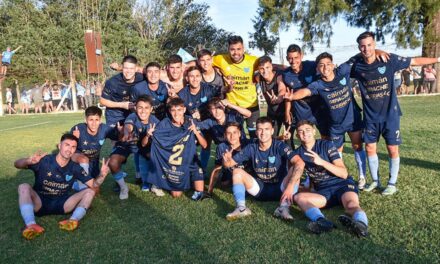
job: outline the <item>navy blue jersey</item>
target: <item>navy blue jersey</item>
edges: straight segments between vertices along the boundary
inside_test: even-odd
[[[350,80],[351,64],[345,63],[339,66],[335,71],[335,77],[332,81],[328,82],[321,79],[314,82],[309,85],[308,88],[313,95],[319,95],[325,103],[328,110],[331,122],[330,123],[330,132],[335,133],[346,132],[345,128],[352,127],[354,122],[354,118],[360,116],[360,111],[359,107],[356,103],[353,94]]]
[[[218,145],[217,146],[216,150],[215,165],[222,166],[223,164],[223,154],[227,151],[231,149],[230,144],[227,142],[223,142]],[[252,170],[252,163],[248,161],[243,164],[240,164],[238,167],[243,169],[250,173]],[[240,148],[237,150],[233,150],[232,155],[239,153],[239,151],[245,147],[250,141],[246,139],[242,139],[240,143]],[[232,174],[231,170],[227,169],[223,169],[223,179],[232,179]]]
[[[146,157],[150,150],[149,143],[148,146],[144,147],[141,146],[141,141],[147,134],[148,129],[154,124],[158,124],[160,122],[154,115],[150,115],[149,119],[147,124],[144,124],[139,118],[136,113],[131,113],[125,120],[124,124],[129,124],[133,126],[133,137],[131,142],[121,142],[124,146],[124,144],[134,153],[138,153]]]
[[[243,124],[244,120],[243,116],[237,112],[235,111],[229,111],[225,113],[226,117],[225,122],[223,125],[219,124],[214,118],[210,118],[205,120],[200,123],[200,128],[208,130],[208,132],[215,143],[217,145],[221,143],[226,141],[225,136],[225,127],[228,123],[233,122],[238,122],[239,124]],[[241,127],[241,136],[243,139],[247,137],[242,126]]]
[[[147,182],[148,182],[167,190],[185,190],[191,188],[190,174],[194,170],[196,159],[196,138],[193,132],[188,129],[191,125],[190,119],[186,117],[184,125],[180,127],[175,126],[169,118],[163,119],[157,126],[153,135],[153,139],[151,147],[151,155],[152,167],[150,165]]]
[[[128,83],[125,81],[122,73],[118,73],[120,74],[115,75],[106,81],[101,97],[108,100],[115,102],[127,102],[130,100],[130,96],[132,88],[138,83],[144,80],[143,74],[136,73],[134,83]],[[106,108],[105,114],[106,120],[107,125],[113,125],[120,121],[123,121],[130,114],[130,110],[119,108]]]
[[[92,179],[84,169],[78,164],[70,160],[66,166],[62,167],[56,162],[56,154],[51,155],[48,155],[42,158],[37,164],[31,165],[28,167],[35,173],[35,182],[33,188],[39,195],[48,198],[56,198],[68,196],[74,182],[78,180],[84,183]]]
[[[265,183],[281,183],[288,171],[288,164],[293,156],[293,152],[290,146],[279,140],[273,139],[270,148],[265,151],[260,150],[258,141],[251,142],[243,148],[240,152],[233,156],[234,161],[241,165],[242,165],[246,162],[251,162],[253,171],[255,172],[256,177]]]
[[[303,88],[307,87],[311,83],[317,79],[316,67],[316,63],[313,61],[302,61],[302,68],[299,73],[295,73],[290,67],[284,70],[283,75],[283,81],[287,87],[293,91]],[[303,120],[307,120],[316,123],[317,121],[315,117],[317,115],[320,108],[320,104],[321,100],[318,96],[310,96],[300,100],[292,101],[292,110],[297,121]]]
[[[403,57],[394,54],[390,54],[390,58],[387,63],[377,60],[371,64],[367,64],[362,57],[353,58],[353,63],[351,76],[357,79],[362,96],[364,119],[367,123],[372,123],[385,122],[397,118],[402,115],[400,107],[397,98],[396,87],[394,87],[394,76],[395,72],[409,67],[411,62],[411,58]]]
[[[332,185],[345,180],[334,175],[323,167],[315,164],[309,156],[305,155],[306,149],[303,145],[299,145],[301,146],[294,151],[294,155],[299,155],[301,159],[305,162],[305,171],[307,176],[309,176],[314,185],[314,187],[318,190],[331,185]],[[331,163],[336,160],[341,158],[337,150],[332,141],[327,140],[323,140],[317,139],[312,149],[316,153],[324,160]]]
[[[188,85],[179,91],[178,95],[185,103],[186,110],[188,115],[192,115],[193,112],[199,111],[200,115],[202,116],[202,120],[208,116],[208,112],[207,105],[210,99],[214,97],[218,96],[215,89],[211,86],[203,83],[201,83],[200,91],[196,95],[191,94],[190,89]]]
[[[147,81],[143,81],[136,84],[133,89],[131,93],[131,101],[135,103],[139,96],[144,95],[149,95],[152,99],[152,105],[153,109],[152,114],[154,114],[158,119],[162,120],[166,115],[166,104],[168,96],[168,90],[165,82],[159,80],[159,85],[158,89],[154,91],[150,89]]]

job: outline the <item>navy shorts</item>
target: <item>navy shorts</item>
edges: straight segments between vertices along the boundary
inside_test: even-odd
[[[281,187],[281,182],[277,183],[265,183],[259,179],[255,178],[260,188],[260,192],[255,196],[255,199],[261,201],[276,201],[280,200],[282,194]]]
[[[367,123],[364,132],[364,143],[378,143],[381,135],[384,138],[387,145],[401,145],[402,141],[400,133],[400,116],[399,118],[395,118],[387,122],[373,123]]]
[[[324,196],[327,201],[325,207],[331,207],[336,205],[340,205],[342,204],[342,200],[341,199],[344,193],[349,192],[354,192],[358,195],[358,189],[356,184],[351,176],[344,180],[332,185],[323,187],[324,188],[320,188],[315,192],[317,193],[323,196]]]
[[[191,166],[190,164],[191,182],[198,181],[203,181],[204,179],[204,174],[202,169],[200,166],[198,161],[196,162],[194,162]]]
[[[129,146],[118,144],[116,144],[113,148],[111,153],[110,156],[114,155],[115,154],[123,156],[127,159],[131,153],[133,153]]]
[[[49,198],[44,196],[39,196],[40,198],[42,203],[42,207],[40,208],[38,212],[35,213],[36,216],[53,215],[58,215],[65,214],[64,207],[64,205],[67,200],[70,196],[65,196],[53,198]]]

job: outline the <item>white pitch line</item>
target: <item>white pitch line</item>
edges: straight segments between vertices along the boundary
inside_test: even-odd
[[[21,126],[9,128],[0,130],[0,132],[11,130],[17,129],[30,127],[37,126],[49,123],[51,123],[51,121],[48,121],[44,122],[28,125]]]

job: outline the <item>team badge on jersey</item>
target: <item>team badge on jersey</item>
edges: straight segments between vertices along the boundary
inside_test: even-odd
[[[346,85],[347,84],[346,79],[345,77],[338,82],[342,85]]]
[[[201,98],[201,102],[203,103],[207,102],[207,97],[205,96]]]
[[[242,70],[246,73],[249,73],[250,72],[250,68],[248,67],[246,67]]]
[[[158,95],[157,97],[159,101],[163,102],[165,97],[165,95]]]
[[[269,156],[268,159],[269,162],[271,163],[275,163],[275,156]]]
[[[65,180],[68,181],[70,181],[73,177],[73,175],[66,174],[65,176]]]
[[[378,67],[378,71],[380,74],[384,74],[386,70],[386,66],[381,66],[383,67]]]
[[[307,83],[311,83],[313,79],[313,77],[311,76],[307,76],[306,78],[305,76],[305,80]]]
[[[106,139],[101,139],[100,141],[99,139],[99,144],[102,145],[104,144],[105,140]]]

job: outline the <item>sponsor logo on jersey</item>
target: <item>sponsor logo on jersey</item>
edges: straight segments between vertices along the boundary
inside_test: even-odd
[[[305,76],[305,80],[307,83],[311,83],[313,79],[313,77],[311,76],[307,76],[306,78]]]

